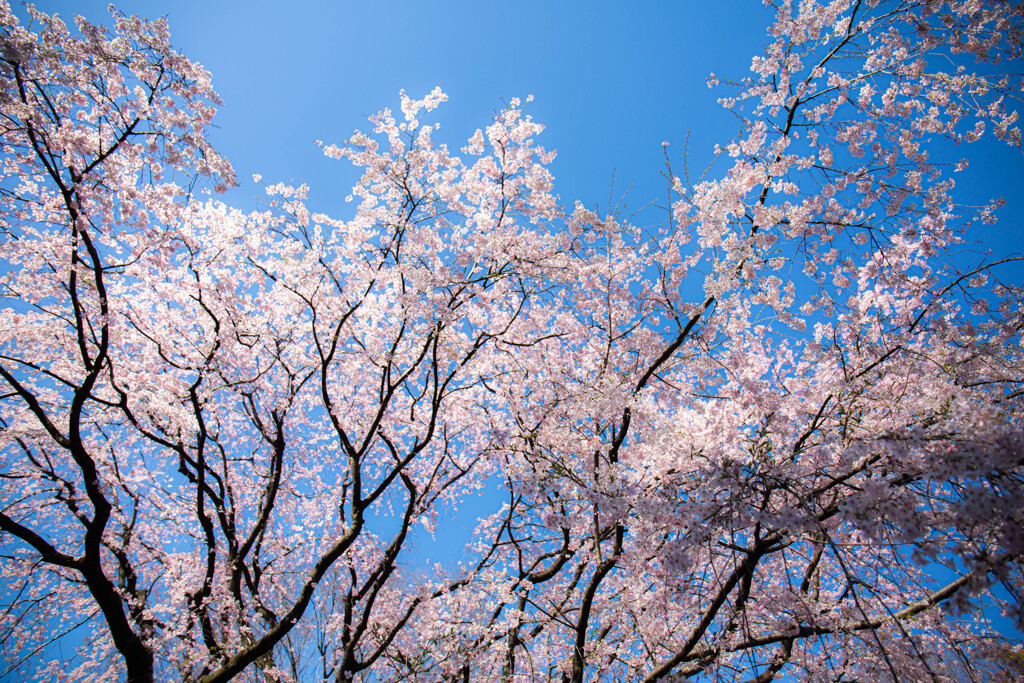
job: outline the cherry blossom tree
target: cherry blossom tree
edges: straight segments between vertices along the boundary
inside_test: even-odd
[[[205,71],[170,48],[167,25],[115,13],[110,31],[77,18],[74,28],[30,8],[26,27],[0,2],[3,270],[0,315],[0,596],[0,640],[10,671],[42,680],[565,680],[979,680],[1012,675],[1022,651],[982,608],[998,608],[1021,625],[1024,441],[1020,257],[968,261],[963,251],[996,213],[958,206],[954,178],[966,163],[940,157],[988,135],[1020,148],[1017,112],[1024,21],[1022,6],[994,0],[875,2],[779,2],[764,53],[722,101],[740,117],[742,132],[720,151],[720,179],[695,182],[666,165],[668,196],[662,222],[648,227],[558,201],[536,124],[515,98],[456,153],[434,140],[441,90],[370,118],[372,129],[322,151],[363,169],[347,219],[316,212],[306,186],[266,185],[266,207],[246,214],[206,195],[234,184],[232,168],[205,140],[218,101]],[[409,565],[409,548],[484,488],[503,490],[501,506],[481,522],[457,570]],[[81,642],[69,661],[35,662],[51,642]]]

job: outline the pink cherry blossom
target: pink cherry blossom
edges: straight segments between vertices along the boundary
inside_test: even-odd
[[[986,680],[1013,676],[1021,648],[982,611],[994,607],[1024,625],[1022,287],[1011,278],[1019,256],[965,263],[961,252],[974,223],[992,222],[995,208],[958,207],[953,178],[973,140],[991,135],[1019,148],[1019,73],[1024,8],[1005,2],[778,1],[767,48],[724,99],[741,121],[740,135],[721,149],[727,170],[694,184],[670,174],[664,225],[641,227],[558,199],[541,126],[514,97],[456,153],[434,139],[446,95],[439,89],[371,116],[367,130],[321,150],[360,169],[345,217],[312,209],[314,187],[262,181],[265,206],[247,213],[179,184],[185,177],[221,190],[235,183],[232,169],[205,138],[219,102],[206,72],[170,47],[168,25],[114,13],[111,30],[78,19],[73,28],[32,8],[28,27],[0,0],[3,304],[0,308],[0,525],[4,595],[0,640],[18,675],[37,680],[568,680]],[[469,501],[497,489],[501,506],[480,520],[455,569],[408,562],[416,540],[432,536]],[[60,662],[34,660],[54,639],[76,649]],[[939,139],[965,144],[949,165],[931,155]]]

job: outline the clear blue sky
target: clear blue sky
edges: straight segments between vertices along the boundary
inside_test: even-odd
[[[127,13],[167,17],[175,46],[212,72],[214,84],[224,101],[213,140],[235,166],[241,186],[226,199],[244,207],[259,190],[250,179],[257,172],[268,182],[308,181],[316,208],[352,210],[340,203],[356,177],[346,162],[326,160],[311,141],[341,142],[356,128],[366,128],[365,117],[384,107],[397,108],[399,89],[419,98],[439,84],[451,98],[436,114],[443,126],[437,138],[456,148],[479,127],[484,127],[503,98],[536,96],[528,111],[547,128],[540,142],[559,151],[553,170],[562,200],[606,207],[614,168],[616,195],[633,186],[628,198],[632,210],[665,197],[661,140],[669,140],[676,171],[680,170],[688,132],[691,172],[705,167],[715,144],[727,142],[737,131],[736,119],[715,101],[727,93],[706,88],[708,73],[739,79],[749,74],[750,57],[760,52],[770,12],[757,0],[676,1],[520,0],[511,3],[486,0],[290,0],[123,0],[116,5]],[[996,233],[987,236],[999,251],[1024,251],[1024,164],[1020,151],[991,144],[985,163],[957,180],[973,202],[1003,195],[1009,202]],[[109,23],[108,0],[41,0],[37,7],[69,18],[77,12],[98,23]]]
[[[706,162],[715,143],[727,140],[737,129],[734,117],[716,103],[717,94],[704,85],[708,72],[745,74],[752,54],[762,42],[765,10],[756,0],[720,0],[712,12],[707,2],[557,2],[529,0],[506,3],[470,0],[395,1],[255,0],[248,2],[177,0],[127,0],[115,4],[125,12],[168,18],[175,47],[208,69],[225,103],[217,118],[216,144],[235,166],[244,188],[240,203],[258,190],[249,180],[257,172],[268,182],[307,180],[313,188],[313,202],[345,196],[354,178],[345,162],[324,160],[311,141],[340,142],[357,127],[365,128],[365,117],[384,107],[397,108],[399,89],[417,98],[439,84],[451,98],[436,114],[442,124],[441,139],[457,147],[479,127],[484,127],[503,98],[536,96],[528,112],[547,128],[540,142],[560,152],[554,166],[556,190],[566,200],[605,205],[613,168],[621,191],[634,184],[630,204],[639,206],[665,195],[660,177],[663,139],[680,158],[688,130],[695,157]],[[77,12],[98,23],[110,23],[106,0],[44,0],[36,6],[69,19]]]

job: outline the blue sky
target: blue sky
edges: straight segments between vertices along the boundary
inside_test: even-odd
[[[224,101],[212,139],[235,166],[241,186],[226,199],[245,208],[260,191],[250,177],[259,172],[267,183],[306,181],[312,188],[311,203],[322,209],[352,210],[341,203],[357,176],[346,163],[325,159],[311,141],[341,142],[356,128],[366,128],[366,117],[384,107],[396,109],[401,88],[417,99],[439,84],[451,98],[435,114],[443,126],[437,138],[456,149],[508,99],[535,95],[528,112],[547,128],[539,142],[559,153],[552,168],[562,200],[607,208],[613,170],[616,199],[629,188],[628,209],[664,199],[662,140],[669,140],[675,170],[679,171],[688,134],[690,171],[701,171],[711,159],[714,144],[726,142],[739,131],[735,117],[716,102],[728,92],[706,88],[708,73],[734,79],[747,76],[751,57],[760,52],[770,11],[757,0],[635,2],[520,0],[508,4],[485,0],[377,1],[279,0],[123,0],[116,5],[125,12],[168,19],[175,46],[208,69]],[[977,236],[1001,251],[1024,251],[1024,159],[1020,152],[996,143],[985,146],[985,156],[969,173],[958,176],[959,187],[973,204],[1001,195],[1009,201],[999,226]],[[42,0],[36,6],[67,18],[77,12],[98,23],[109,23],[108,0]]]
[[[765,10],[756,0],[723,0],[714,5],[702,2],[551,2],[532,0],[504,3],[460,0],[356,2],[315,0],[231,2],[180,0],[132,0],[117,3],[124,12],[167,17],[175,46],[212,72],[215,87],[224,100],[213,139],[235,166],[243,189],[230,200],[240,204],[258,190],[249,181],[253,173],[261,173],[268,183],[306,180],[313,187],[313,201],[345,196],[354,178],[345,162],[325,160],[311,141],[340,142],[358,127],[366,128],[365,117],[386,106],[396,109],[401,88],[418,98],[439,84],[451,98],[437,113],[443,141],[460,145],[476,128],[485,126],[504,98],[536,96],[528,112],[547,128],[540,142],[560,153],[553,167],[557,190],[564,200],[606,204],[613,168],[620,191],[632,185],[631,206],[663,198],[661,140],[669,140],[680,159],[687,131],[691,131],[691,158],[707,162],[715,143],[727,140],[738,130],[735,118],[716,103],[717,94],[705,86],[708,73],[745,75],[750,57],[763,42]],[[77,12],[96,22],[109,23],[106,0],[37,2],[41,10],[59,12],[67,19]]]

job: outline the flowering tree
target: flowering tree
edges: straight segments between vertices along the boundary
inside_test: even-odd
[[[196,194],[202,182],[231,186],[232,170],[204,139],[217,101],[206,72],[170,49],[166,25],[116,14],[113,32],[76,19],[76,30],[31,9],[33,32],[1,5],[3,304],[0,314],[0,515],[4,653],[23,672],[45,646],[70,634],[83,643],[72,661],[32,668],[38,679],[149,680],[655,680],[674,677],[762,681],[785,675],[812,680],[960,680],[1010,671],[1020,654],[978,611],[995,602],[1020,621],[1021,555],[1024,551],[1021,308],[1010,259],[967,264],[955,255],[969,225],[992,219],[954,206],[953,169],[929,157],[937,141],[971,142],[988,132],[1020,147],[1013,102],[1022,84],[996,72],[1022,58],[1022,8],[1005,2],[812,2],[779,4],[766,51],[726,103],[741,116],[742,134],[722,152],[732,165],[720,180],[696,183],[671,175],[665,223],[650,229],[557,202],[535,124],[515,99],[457,155],[434,141],[426,118],[446,97],[439,91],[371,118],[373,130],[323,151],[364,169],[347,221],[310,210],[305,186],[267,185],[267,208],[248,215]],[[402,563],[415,534],[439,524],[469,495],[497,482],[504,487],[504,505],[478,527],[466,561],[451,575]]]

